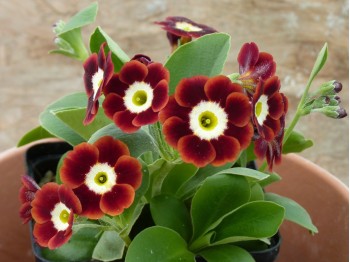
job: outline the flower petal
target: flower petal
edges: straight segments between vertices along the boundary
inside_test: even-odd
[[[134,119],[136,115],[136,114],[130,112],[130,111],[127,110],[125,111],[116,112],[113,117],[114,124],[115,123],[123,132],[128,133],[132,133],[137,131],[140,127],[138,126],[133,125],[132,122]]]
[[[31,211],[33,219],[38,223],[44,223],[51,220],[51,212],[54,208],[56,204],[60,202],[58,194],[59,185],[55,183],[51,182],[44,185],[41,190],[38,190],[33,201],[32,202],[32,211]]]
[[[207,81],[209,78],[205,76],[196,76],[190,78],[182,79],[176,88],[175,94],[175,98],[177,102],[180,106],[187,107],[193,107],[197,105],[200,101],[207,100],[207,98],[204,92],[204,86]]]
[[[81,203],[82,207],[82,211],[80,215],[88,217],[90,219],[98,219],[100,218],[105,214],[101,211],[100,206],[100,202],[101,196],[95,193],[88,189],[88,187],[84,184],[79,187],[73,190],[76,195],[79,199]]]
[[[163,127],[163,132],[167,143],[176,149],[177,149],[177,144],[180,138],[184,136],[192,134],[191,130],[189,128],[189,123],[180,118],[176,116],[173,117],[171,117],[164,122]]]
[[[152,63],[147,66],[148,70],[148,73],[145,79],[144,78],[144,82],[148,83],[154,88],[160,81],[165,80],[167,83],[169,80],[169,76],[170,78],[169,71],[160,63]]]
[[[120,214],[133,203],[135,193],[133,188],[130,185],[126,184],[121,184],[123,185],[116,184],[112,189],[112,190],[106,193],[102,196],[100,206],[104,213],[109,214],[107,215],[115,216]]]
[[[121,96],[122,97],[124,97],[125,93],[125,92],[129,87],[130,86],[126,84],[121,81],[118,74],[113,74],[111,78],[108,82],[104,87],[103,90],[103,94],[106,96],[111,93],[115,93]]]
[[[273,60],[273,59],[272,55],[269,54],[264,52],[260,52],[258,61],[257,61],[255,65],[254,72],[252,73],[252,77],[256,79],[257,79],[260,77],[263,79],[267,79],[275,74],[276,68],[276,64]]]
[[[50,221],[48,221],[48,222],[40,224],[41,223],[35,223],[33,231],[33,235],[36,241],[39,245],[43,247],[47,247],[50,240],[58,231],[55,229],[53,223]]]
[[[186,121],[187,123],[189,120],[189,114],[191,110],[191,108],[183,107],[178,104],[175,99],[174,96],[170,96],[167,104],[160,112],[158,117],[160,122],[163,123],[169,118],[173,116],[176,116]]]
[[[60,201],[61,202],[74,212],[74,214],[78,214],[81,212],[82,208],[81,204],[78,198],[74,193],[72,189],[69,188],[65,185],[63,184],[59,187],[58,192],[58,193]]]
[[[224,134],[227,136],[231,136],[235,138],[239,141],[241,148],[242,149],[243,149],[247,148],[250,144],[252,138],[254,134],[254,130],[252,124],[250,123],[242,127],[238,127],[232,124],[233,123],[228,123],[228,127]]]
[[[153,91],[154,96],[153,98],[152,105],[152,109],[154,112],[158,112],[165,107],[168,102],[169,99],[168,94],[168,84],[166,80],[161,80],[156,86]]]
[[[215,158],[211,164],[214,166],[220,166],[225,164],[226,163],[234,161],[239,156],[240,150],[240,145],[237,139],[233,137],[223,135],[216,139],[211,140],[210,143],[214,146],[216,154]]]
[[[132,186],[135,190],[138,189],[141,184],[142,180],[142,170],[141,172],[142,167],[139,161],[135,158],[128,156],[121,156],[118,160],[114,168],[117,175],[117,184],[128,184]]]
[[[20,208],[19,213],[21,219],[23,224],[25,224],[29,222],[32,218],[32,216],[31,211],[32,207],[30,202],[25,202],[27,203],[23,203]]]
[[[241,93],[233,93],[228,96],[228,97],[226,101],[226,106],[225,110],[227,114],[228,112],[228,117],[229,121],[237,126],[242,127],[246,125],[249,121],[251,116],[251,105],[247,96]]]
[[[260,159],[263,159],[266,155],[267,150],[268,148],[268,144],[264,139],[260,138],[258,138],[254,143],[254,152],[256,156]]]
[[[124,64],[124,65],[121,69],[119,76],[121,81],[129,85],[133,84],[135,82],[140,82],[144,81],[145,77],[147,76],[148,72],[147,66],[136,60],[132,60]]]
[[[263,94],[267,95],[268,96],[272,96],[274,93],[279,91],[280,87],[280,81],[278,77],[276,76],[275,76],[268,78],[263,84]]]
[[[232,83],[230,79],[225,76],[221,75],[209,79],[206,83],[204,89],[206,95],[210,101],[213,101],[218,103],[222,106],[220,107],[225,107],[226,101],[227,96],[231,93],[234,92],[243,92],[243,89],[240,85]]]
[[[120,156],[125,155],[130,155],[130,152],[128,148],[122,141],[115,139],[111,136],[103,136],[95,142],[94,143],[93,145],[96,146],[99,151],[99,155],[98,162],[101,163],[107,163],[112,167],[114,166]]]
[[[269,97],[268,102],[267,100],[268,106],[268,112],[270,117],[276,120],[278,120],[284,113],[284,107],[283,98],[281,94],[279,93],[275,93],[273,96]]]
[[[83,65],[85,73],[84,74],[84,83],[86,92],[89,97],[93,95],[93,87],[92,78],[94,74],[98,71],[98,57],[96,53],[93,53],[84,63]]]
[[[103,102],[102,106],[107,117],[108,117],[111,119],[113,119],[114,114],[117,112],[126,110],[123,99],[120,95],[113,93],[111,93],[106,96],[104,101]]]
[[[257,45],[253,42],[251,43],[245,43],[240,50],[239,54],[238,55],[237,60],[239,64],[239,74],[243,74],[253,67],[257,62],[259,58],[259,50]]]
[[[68,153],[63,161],[63,164],[60,170],[60,175],[62,182],[71,188],[75,188],[79,186],[84,182],[86,174],[88,173],[91,167],[97,162],[99,153],[96,147],[90,144],[86,143],[82,143],[74,147],[73,151],[68,152]]]
[[[210,163],[215,159],[216,155],[215,150],[211,143],[206,140],[202,140],[198,137],[194,135],[189,135],[181,138],[178,142],[178,150],[184,162],[192,163],[198,167],[202,167]]]
[[[98,54],[98,64],[99,68],[104,69],[106,60],[105,52],[104,49],[106,45],[106,42],[105,42],[101,44],[100,47]]]
[[[150,124],[152,124],[158,121],[158,112],[154,112],[151,107],[145,111],[138,113],[135,117],[132,122],[133,125],[139,127]]]

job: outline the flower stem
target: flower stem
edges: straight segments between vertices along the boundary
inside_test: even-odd
[[[160,194],[163,183],[165,179],[169,173],[173,168],[176,165],[173,163],[169,162],[165,160],[164,162],[154,175],[152,190],[152,196],[155,196]]]

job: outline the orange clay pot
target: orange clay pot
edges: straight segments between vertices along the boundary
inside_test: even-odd
[[[281,250],[277,262],[289,262],[298,261],[312,262],[333,261],[342,262],[348,261],[349,244],[348,235],[348,206],[349,200],[347,187],[326,171],[298,156],[291,154],[283,157],[283,163],[276,167],[276,171],[283,179],[267,188],[267,191],[274,192],[291,198],[301,204],[310,214],[320,233],[312,237],[305,229],[286,221],[281,228],[282,241]],[[20,176],[25,173],[24,154],[28,146],[10,149],[0,154],[0,204],[1,208],[0,225],[0,261],[34,261],[30,240],[28,225],[22,225],[18,212],[20,205],[18,198],[18,192],[21,185]]]

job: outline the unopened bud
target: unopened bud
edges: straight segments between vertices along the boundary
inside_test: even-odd
[[[53,32],[57,35],[59,35],[62,31],[65,25],[65,22],[62,20],[60,20],[56,22],[53,26]]]
[[[335,93],[339,93],[342,89],[342,84],[340,82],[336,81],[335,80],[333,84],[334,88],[335,89],[333,89]]]
[[[70,44],[70,43],[63,39],[64,38],[56,37],[54,40],[54,42],[59,49],[65,51],[69,53],[74,54],[74,50]]]
[[[345,109],[343,108],[339,108],[337,111],[338,115],[337,119],[338,117],[338,119],[343,118],[347,116],[347,113]]]

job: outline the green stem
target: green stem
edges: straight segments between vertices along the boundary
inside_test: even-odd
[[[175,165],[175,164],[170,162],[164,161],[164,162],[161,167],[157,170],[157,173],[155,177],[154,177],[152,189],[152,196],[155,196],[160,194],[163,183],[165,179],[169,173],[173,168]]]

